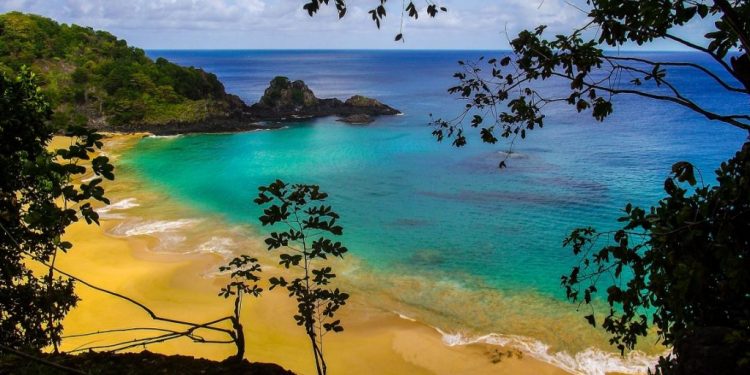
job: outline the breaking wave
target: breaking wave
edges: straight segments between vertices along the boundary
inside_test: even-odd
[[[526,337],[515,335],[490,334],[481,336],[468,337],[458,333],[447,333],[438,328],[434,328],[442,335],[443,342],[449,346],[467,345],[480,343],[501,346],[516,349],[536,359],[575,374],[588,375],[603,375],[613,372],[628,374],[646,374],[658,360],[658,356],[649,356],[641,352],[634,351],[623,357],[615,353],[606,352],[596,348],[590,348],[572,355],[564,351],[560,352],[550,352],[550,346],[538,340]]]

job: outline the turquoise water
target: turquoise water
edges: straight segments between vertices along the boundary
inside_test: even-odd
[[[333,207],[341,214],[346,244],[370,272],[396,276],[408,274],[460,285],[467,298],[450,297],[466,309],[456,311],[428,290],[392,291],[404,303],[451,317],[453,326],[507,334],[544,335],[533,328],[509,324],[505,312],[522,308],[529,300],[521,297],[516,306],[497,308],[498,295],[512,301],[519,296],[534,296],[539,319],[576,318],[575,307],[564,303],[558,277],[569,271],[576,258],[560,246],[565,235],[574,227],[591,225],[611,229],[626,202],[649,206],[661,197],[661,186],[673,162],[686,159],[698,165],[708,183],[713,181],[713,169],[739,149],[747,134],[722,124],[712,123],[678,107],[628,97],[616,102],[614,115],[602,124],[565,107],[549,109],[545,127],[516,144],[508,169],[496,169],[508,144],[483,145],[476,141],[461,149],[438,143],[430,136],[429,113],[444,117],[458,113],[464,104],[446,93],[459,60],[503,52],[277,51],[149,51],[150,56],[162,56],[184,65],[195,65],[216,73],[230,91],[254,103],[274,74],[305,80],[319,97],[347,97],[355,93],[372,96],[403,111],[406,115],[381,118],[369,126],[349,126],[328,118],[289,124],[286,129],[222,135],[193,135],[174,138],[144,138],[125,159],[148,182],[207,214],[218,214],[231,222],[256,224],[260,211],[251,201],[258,186],[280,178],[288,182],[318,184],[330,194]],[[675,71],[675,80],[710,108],[727,109],[741,102],[704,82],[691,83],[689,71]],[[700,55],[680,54],[681,58],[702,62]],[[672,58],[671,54],[651,54],[651,58]],[[478,316],[460,318],[475,310]]]

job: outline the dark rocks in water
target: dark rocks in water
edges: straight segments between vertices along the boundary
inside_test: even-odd
[[[368,124],[374,121],[374,119],[372,116],[365,114],[352,114],[341,118],[336,121],[352,124]]]
[[[337,98],[323,99],[317,98],[310,88],[301,80],[292,81],[287,78],[278,76],[273,79],[259,102],[251,106],[248,111],[249,115],[261,120],[286,120],[298,118],[305,118],[329,116],[339,116],[344,117],[344,122],[355,123],[368,123],[372,121],[371,116],[400,114],[399,111],[376,100],[359,95],[355,95],[343,102]],[[349,117],[353,121],[346,121]]]
[[[394,115],[399,114],[400,112],[374,99],[359,95],[355,95],[348,99],[344,102],[345,106],[353,108],[361,108],[376,112],[381,114]]]
[[[399,111],[374,99],[359,95],[353,96],[345,101],[335,98],[321,99],[316,97],[310,88],[301,80],[291,81],[285,77],[275,77],[272,81],[259,102],[249,107],[238,97],[227,93],[220,108],[206,118],[194,121],[173,120],[158,124],[142,123],[137,122],[113,126],[105,121],[93,128],[100,131],[123,132],[148,132],[158,135],[169,135],[193,133],[227,133],[277,128],[282,125],[275,122],[318,117],[339,116],[340,121],[351,124],[369,124],[375,120],[374,116],[400,114]]]

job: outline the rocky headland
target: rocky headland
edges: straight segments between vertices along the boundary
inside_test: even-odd
[[[198,121],[170,121],[159,124],[140,123],[120,124],[116,126],[101,125],[96,128],[100,130],[114,132],[148,132],[158,135],[169,135],[193,133],[214,133],[237,132],[261,129],[272,129],[281,127],[283,122],[320,117],[339,116],[337,121],[359,125],[370,124],[377,116],[401,114],[401,112],[375,99],[359,95],[355,95],[343,101],[336,98],[321,99],[316,97],[312,90],[301,80],[292,81],[285,77],[277,76],[270,83],[259,102],[249,106],[236,96],[227,93],[225,97],[226,102],[225,111]]]
[[[370,98],[355,96],[344,101],[337,99],[320,99],[301,81],[291,81],[283,76],[274,78],[259,103],[249,106],[237,96],[228,93],[216,75],[198,68],[180,66],[161,58],[151,59],[143,50],[129,46],[126,42],[109,33],[75,25],[66,25],[38,15],[12,12],[0,15],[0,73],[14,74],[24,66],[29,67],[37,76],[43,92],[54,111],[52,125],[61,131],[70,125],[79,125],[102,131],[121,133],[136,132],[148,132],[159,135],[199,133],[233,132],[278,127],[280,121],[338,115],[346,122],[362,124],[371,122],[373,116],[398,114],[397,110]]]

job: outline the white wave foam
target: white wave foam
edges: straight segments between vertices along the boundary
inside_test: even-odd
[[[590,348],[572,355],[564,351],[551,353],[549,345],[527,337],[512,335],[491,334],[474,337],[467,337],[459,333],[447,333],[439,329],[435,328],[442,336],[443,341],[447,346],[467,345],[479,343],[509,347],[517,349],[534,358],[575,374],[590,375],[604,375],[611,372],[615,372],[627,374],[646,374],[657,362],[658,356],[649,356],[641,352],[635,351],[624,357],[594,348]]]
[[[183,219],[171,221],[163,220],[146,221],[141,219],[138,219],[118,224],[112,231],[113,234],[127,237],[143,235],[151,235],[177,231],[177,230],[192,226],[200,222],[200,220],[192,219]]]
[[[111,235],[126,237],[149,235],[156,237],[159,241],[158,247],[152,250],[159,250],[166,249],[173,251],[182,243],[186,240],[186,237],[178,232],[181,229],[193,226],[201,221],[196,219],[183,219],[171,221],[161,220],[148,221],[140,219],[136,219],[123,222],[119,224],[110,231]]]
[[[174,135],[150,135],[146,136],[149,138],[166,139],[174,139],[179,138],[183,136],[182,134],[176,134]]]
[[[140,206],[137,202],[135,198],[127,198],[100,208],[94,210],[99,214],[100,218],[107,219],[122,219],[126,217],[121,214],[116,213],[112,213],[112,211],[121,211]]]
[[[232,238],[213,236],[208,240],[197,247],[192,253],[206,253],[217,254],[227,259],[228,259],[234,255],[232,249],[237,246],[235,242]]]
[[[417,322],[417,320],[411,317],[396,311],[392,311],[400,318],[409,321],[413,322]]]
[[[136,203],[136,198],[127,198],[110,204],[104,207],[97,209],[97,213],[104,213],[109,212],[113,210],[124,210],[140,206],[140,204]]]

